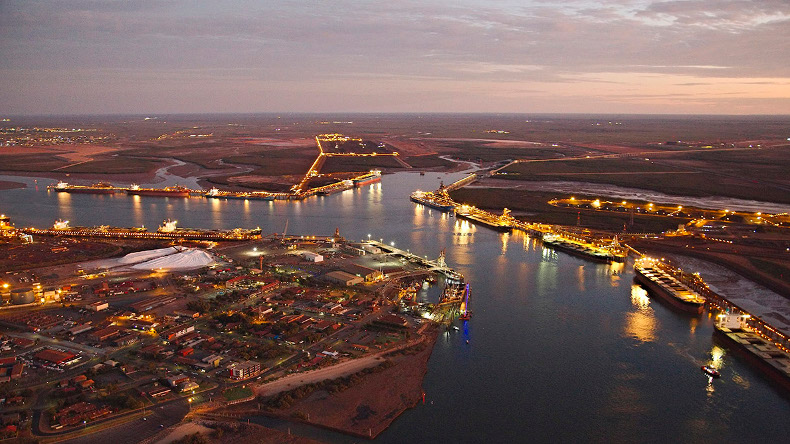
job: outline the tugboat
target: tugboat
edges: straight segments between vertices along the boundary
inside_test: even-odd
[[[461,304],[460,310],[461,314],[458,320],[467,321],[471,319],[471,313],[468,309],[468,303],[470,291],[470,287],[467,283],[465,291],[464,299]]]
[[[711,366],[707,365],[705,365],[701,367],[702,371],[712,378],[718,378],[721,376],[719,371],[715,368]]]

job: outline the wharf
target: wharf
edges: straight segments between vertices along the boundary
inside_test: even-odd
[[[396,256],[400,256],[409,262],[416,265],[427,268],[432,271],[438,272],[444,274],[447,279],[459,282],[463,282],[464,276],[446,265],[443,254],[436,260],[431,260],[380,242],[373,240],[368,240],[361,243],[366,244],[376,247],[385,252]]]

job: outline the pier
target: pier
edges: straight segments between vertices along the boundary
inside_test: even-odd
[[[500,215],[468,205],[461,204],[453,200],[449,195],[448,190],[459,188],[477,179],[477,175],[473,174],[463,178],[447,187],[441,186],[437,191],[431,192],[416,191],[409,197],[412,201],[441,211],[450,213],[458,217],[500,232],[507,232],[518,230],[542,239],[550,246],[597,260],[603,260],[607,262],[624,262],[630,250],[627,245],[621,245],[617,242],[616,238],[610,242],[573,233],[562,227],[544,224],[526,222],[513,218],[506,207]]]

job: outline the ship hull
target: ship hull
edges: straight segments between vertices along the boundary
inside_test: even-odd
[[[73,194],[112,194],[116,193],[114,189],[95,188],[68,188],[66,189],[58,189],[57,192],[63,192]]]
[[[275,200],[275,196],[252,196],[230,195],[219,195],[217,196],[204,196],[207,198],[223,199],[242,200],[252,200],[271,201]]]
[[[700,304],[683,301],[675,297],[657,283],[645,276],[636,268],[634,280],[647,289],[649,294],[657,296],[659,300],[664,302],[671,307],[681,312],[691,314],[698,315],[702,314],[704,308],[704,304]]]
[[[543,241],[544,245],[549,248],[579,257],[585,259],[597,262],[604,263],[611,263],[613,260],[612,256],[600,256],[588,253],[564,244],[563,243],[559,243]]]
[[[422,200],[415,197],[410,197],[410,200],[416,203],[435,209],[446,212],[454,211],[454,207],[450,205],[443,205],[434,203],[426,200]]]
[[[175,197],[186,198],[190,197],[190,191],[176,191],[154,190],[127,190],[127,195],[136,195],[150,197]]]
[[[714,341],[719,343],[730,349],[735,350],[738,354],[755,367],[767,378],[772,382],[786,390],[790,390],[790,377],[789,377],[752,352],[743,345],[732,338],[725,332],[715,327],[713,332]]]
[[[365,179],[358,181],[354,181],[354,186],[357,187],[361,187],[363,186],[381,181],[381,177],[374,177],[366,179]]]
[[[456,213],[456,217],[470,221],[476,224],[481,225],[493,230],[500,232],[508,232],[512,231],[512,227],[508,226],[498,225],[490,223],[488,221],[466,214]]]

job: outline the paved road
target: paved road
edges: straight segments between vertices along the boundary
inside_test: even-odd
[[[77,444],[91,444],[100,443],[123,444],[135,444],[158,433],[162,430],[180,422],[189,410],[189,406],[185,399],[180,401],[152,408],[147,415],[148,420],[137,419],[112,428],[63,442]]]

